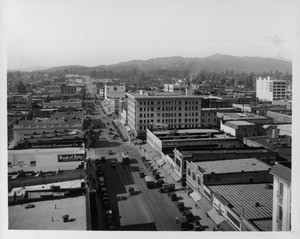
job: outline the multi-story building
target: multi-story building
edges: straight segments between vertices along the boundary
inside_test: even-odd
[[[7,98],[7,110],[10,111],[27,111],[31,110],[32,106],[32,99],[31,94],[19,95],[19,94],[17,95],[12,95]]]
[[[240,109],[234,108],[201,108],[201,126],[204,127],[209,127],[218,126],[220,123],[217,116],[217,112],[240,112]]]
[[[259,77],[257,78],[256,79],[256,95],[259,100],[268,101],[274,101],[284,99],[286,99],[286,81],[284,80],[273,79],[270,77],[265,78]]]
[[[33,120],[20,121],[17,125],[14,125],[13,132],[14,145],[12,146],[16,146],[19,141],[22,140],[26,139],[26,136],[30,135],[30,138],[32,138],[42,142],[42,140],[39,140],[39,136],[37,135],[44,135],[49,138],[51,137],[55,137],[55,133],[74,131],[72,130],[77,130],[81,131],[82,129],[82,119],[75,119],[71,120],[45,120],[41,121]],[[51,135],[54,134],[54,136]]]
[[[274,122],[279,123],[292,123],[292,111],[287,111],[281,110],[283,111],[268,110],[270,111],[267,111],[266,115],[269,117],[273,118]]]
[[[145,94],[140,91],[140,94],[126,93],[128,108],[127,120],[128,124],[137,137],[146,137],[146,132],[147,128],[153,129],[158,128],[178,129],[187,128],[197,128],[201,127],[201,96],[197,96],[162,93],[157,93]]]
[[[65,96],[73,96],[77,94],[77,88],[76,86],[62,85],[61,88],[61,94]]]
[[[221,120],[223,120],[228,121],[226,120],[235,121],[245,121],[256,124],[271,124],[273,123],[273,119],[271,118],[255,114],[249,113],[241,113],[223,112],[217,112],[217,117]]]
[[[277,164],[271,169],[270,173],[274,176],[273,187],[274,191],[273,192],[273,214],[272,231],[291,231],[291,162],[283,162]]]
[[[67,101],[60,100],[56,100],[58,101],[43,102],[43,108],[48,109],[52,109],[69,108],[82,108],[82,101],[80,100],[65,100]]]
[[[226,121],[223,123],[222,121],[220,129],[225,132],[237,138],[251,137],[262,136],[264,132],[264,131],[261,125],[256,125],[253,123],[252,123],[245,121]]]
[[[107,99],[107,98],[120,99],[125,98],[125,94],[126,90],[125,84],[113,85],[106,85],[105,83],[104,92],[104,98]]]
[[[186,95],[186,89],[188,88],[189,84],[189,83],[184,82],[180,80],[174,84],[164,84],[164,88],[163,91],[166,92],[179,93],[184,95],[185,93]]]

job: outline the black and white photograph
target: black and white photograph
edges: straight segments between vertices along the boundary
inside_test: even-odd
[[[298,234],[299,216],[297,175],[299,168],[297,148],[297,103],[299,99],[300,31],[300,1],[293,0],[40,0],[0,0],[1,153],[0,238],[98,238],[102,237],[165,238],[217,238],[221,236],[232,238],[283,238],[293,238]]]

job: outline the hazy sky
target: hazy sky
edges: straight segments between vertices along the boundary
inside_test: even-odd
[[[286,0],[281,1],[273,0],[153,0],[146,1],[142,0],[25,0],[16,1],[11,0],[5,2],[5,15],[7,35],[7,43],[8,69],[17,69],[38,66],[53,66],[77,64],[91,66],[116,63],[136,59],[147,59],[155,57],[172,56],[178,55],[186,57],[204,57],[217,53],[241,56],[279,57],[288,59],[292,58],[292,46],[299,38],[299,11],[300,1]]]

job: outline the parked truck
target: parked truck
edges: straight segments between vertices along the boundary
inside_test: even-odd
[[[148,188],[153,188],[154,184],[154,181],[152,177],[147,175],[146,177],[145,175],[145,178],[146,184]]]

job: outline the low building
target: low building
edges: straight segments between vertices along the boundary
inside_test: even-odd
[[[244,144],[249,146],[252,147],[263,147],[271,150],[277,153],[278,153],[278,161],[291,161],[292,151],[292,139],[290,136],[284,135],[278,135],[276,134],[272,136],[264,136],[258,137],[244,138],[243,143],[244,141]]]
[[[273,119],[268,117],[262,116],[256,114],[248,113],[230,113],[224,112],[226,113],[219,112],[221,113],[217,113],[217,117],[221,120],[229,121],[245,121],[256,124],[271,124],[273,123]]]
[[[32,137],[37,139],[43,137],[39,137],[38,135],[45,135],[50,134],[52,135],[48,138],[52,138],[57,136],[55,134],[70,132],[74,130],[81,131],[82,129],[82,120],[76,120],[78,119],[74,120],[27,120],[21,121],[16,125],[14,125],[13,130],[13,134],[14,146],[16,146],[19,141],[22,140],[26,139],[26,135],[27,137],[29,134],[31,139]],[[37,135],[35,138],[34,135]]]
[[[192,150],[178,150],[176,147],[174,150],[174,161],[179,168],[178,172],[184,179],[186,176],[186,162],[192,162],[213,161],[230,159],[234,159],[247,158],[254,157],[268,164],[273,165],[277,160],[277,153],[267,149],[258,148],[254,148],[248,147],[249,148],[241,147],[239,148],[221,148],[197,150],[198,149]]]
[[[236,108],[232,108],[201,108],[201,127],[212,127],[220,125],[220,123],[217,116],[217,112],[240,112],[240,110]]]
[[[8,207],[8,228],[11,230],[87,230],[89,226],[87,219],[87,212],[86,203],[87,198],[84,194],[85,190],[83,186],[83,180],[78,180],[74,181],[69,181],[65,182],[31,186],[13,189],[9,194],[9,198],[20,198],[19,201],[23,204],[14,203]],[[64,222],[64,215],[68,215],[68,220]],[[30,207],[27,205],[33,205]]]
[[[231,135],[237,137],[235,138],[241,139],[245,137],[251,137],[262,136],[264,132],[264,131],[261,125],[256,125],[256,124],[245,121],[221,121],[221,125],[220,129],[225,132]]]
[[[244,112],[252,113],[262,115],[266,115],[267,111],[270,110],[285,110],[286,107],[282,105],[266,104],[233,104],[232,106],[235,108],[237,108]]]
[[[154,152],[156,156],[155,159],[159,165],[164,167],[165,170],[169,170],[174,172],[174,180],[178,181],[182,179],[185,180],[185,175],[184,175],[182,166],[174,157],[174,147],[178,150],[193,150],[225,148],[240,148],[243,144],[240,140],[233,137],[227,135],[218,130],[212,129],[185,129],[180,130],[171,130],[153,131],[147,130],[147,144],[145,147],[145,151]],[[149,146],[149,149],[146,148]]]
[[[77,93],[77,88],[76,86],[72,86],[63,84],[62,86],[61,84],[61,95],[66,96],[73,96],[77,94],[78,92]]]
[[[104,89],[104,97],[105,99],[109,98],[114,99],[120,99],[125,98],[126,87],[125,84],[113,85],[109,85],[105,84]]]
[[[10,111],[30,111],[32,108],[32,98],[31,94],[17,94],[15,95],[8,95],[7,102],[7,110]]]
[[[291,162],[283,162],[275,165],[269,173],[274,176],[273,187],[274,187],[273,196],[273,216],[272,231],[291,231]]]
[[[67,100],[65,101],[61,100],[56,100],[58,101],[43,102],[42,108],[43,107],[45,109],[51,109],[68,108],[82,108],[82,101],[80,100]]]
[[[259,183],[257,184],[246,184],[224,185],[208,186],[205,190],[205,198],[213,205],[213,209],[207,213],[216,223],[222,227],[222,223],[225,221],[238,231],[272,231],[272,204],[273,188],[272,184],[267,184]]]
[[[63,170],[70,170],[75,169],[83,163],[85,159],[85,152],[84,147],[74,147],[70,148],[52,148],[44,149],[46,148],[36,149],[12,150],[8,150],[8,172],[17,172],[21,170],[25,171],[54,171],[58,169]]]
[[[187,161],[187,172],[186,177],[187,185],[194,190],[198,191],[202,196],[204,193],[204,186],[219,185],[237,184],[256,183],[272,183],[273,179],[269,172],[271,166],[255,158],[246,158],[242,159],[238,159],[218,160],[214,161],[192,162]]]
[[[272,118],[273,119],[275,123],[292,123],[292,111],[282,111],[269,110],[266,114],[267,116]]]

